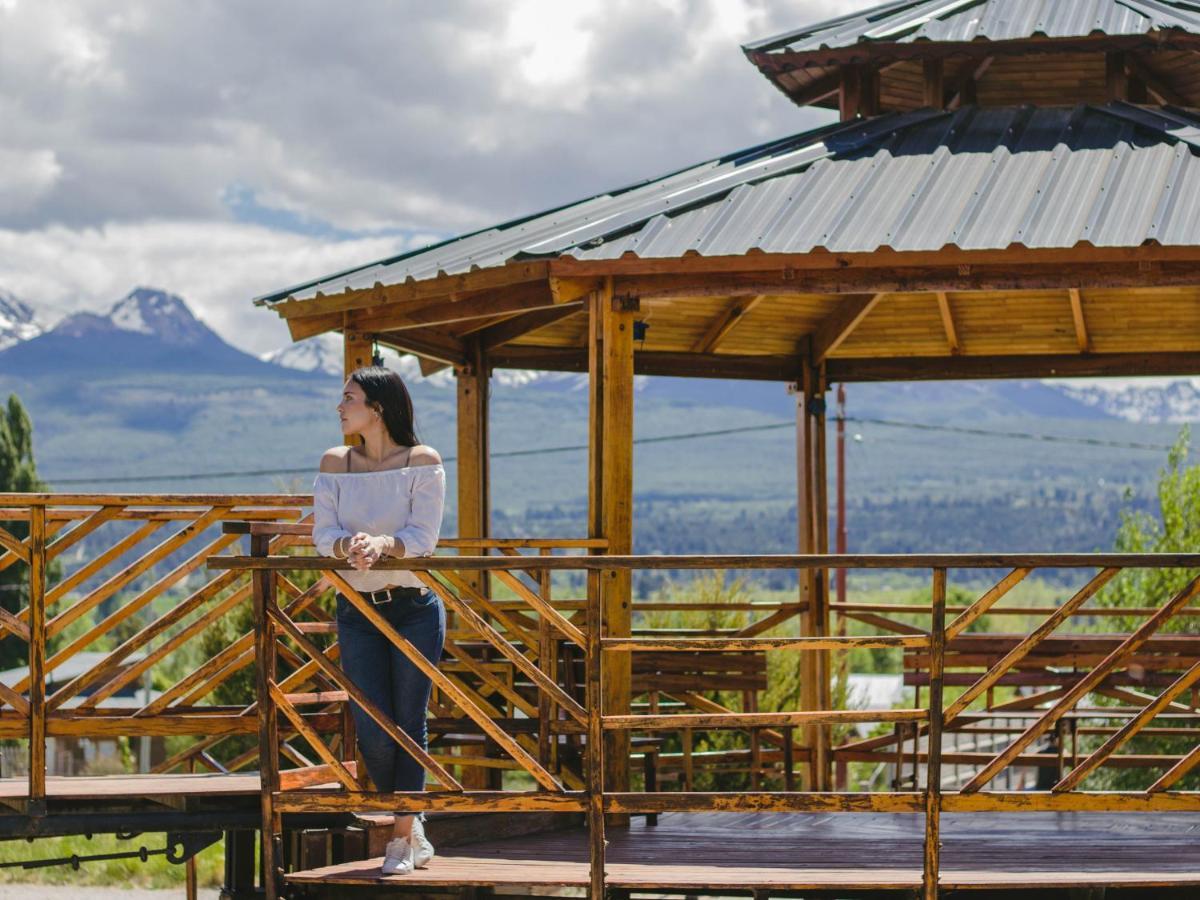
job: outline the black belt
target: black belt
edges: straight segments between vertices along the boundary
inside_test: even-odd
[[[361,595],[374,605],[379,605],[402,599],[407,600],[414,600],[420,597],[424,592],[424,588],[414,587],[396,586],[398,587],[386,588],[375,591],[360,591]]]

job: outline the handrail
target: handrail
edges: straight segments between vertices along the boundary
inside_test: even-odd
[[[505,557],[472,556],[387,558],[372,566],[377,571],[505,570],[510,569],[535,570],[759,570],[840,568],[857,569],[993,569],[1019,567],[1042,568],[1200,568],[1200,553],[1028,554],[849,554],[603,555],[572,557]],[[323,557],[253,556],[213,557],[209,568],[276,570],[294,569],[321,570],[354,568],[344,560]]]

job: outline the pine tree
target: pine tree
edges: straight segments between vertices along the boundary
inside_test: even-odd
[[[38,492],[46,490],[46,485],[38,478],[33,453],[31,421],[17,395],[9,395],[6,408],[0,414],[0,492]],[[0,605],[10,612],[16,613],[29,603],[29,577],[28,566],[13,565],[0,571]],[[21,640],[6,634],[0,642],[0,670],[26,664],[27,649]],[[28,522],[9,521],[0,524],[18,539],[24,540],[29,534]]]

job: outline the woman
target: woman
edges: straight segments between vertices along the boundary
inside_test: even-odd
[[[345,383],[338,411],[344,434],[362,436],[362,446],[332,448],[323,455],[314,486],[314,542],[320,555],[349,560],[355,570],[344,577],[403,636],[434,664],[440,659],[445,633],[445,613],[441,601],[410,571],[371,571],[380,558],[432,555],[437,542],[443,513],[445,477],[438,452],[419,443],[415,433],[411,398],[399,375],[379,366],[357,369]],[[337,624],[342,666],[351,681],[423,747],[427,747],[426,715],[432,682],[340,593],[337,598]],[[352,706],[358,741],[369,775],[379,791],[423,791],[426,771],[357,705]],[[434,853],[418,817],[398,814],[383,865],[383,874],[406,874],[427,863]]]

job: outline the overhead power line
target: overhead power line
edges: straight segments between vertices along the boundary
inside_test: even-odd
[[[1161,452],[1170,450],[1173,445],[1111,440],[1081,436],[1045,434],[1033,432],[996,430],[939,424],[909,422],[865,417],[847,416],[846,421],[852,423],[931,432],[1110,448],[1117,449]],[[156,475],[123,476],[119,475],[88,478],[49,478],[53,485],[148,483],[166,481],[194,481],[211,479],[314,474],[313,466],[303,467],[209,472],[168,473]],[[763,424],[635,438],[634,445],[652,444],[795,428],[795,422],[778,422]],[[491,453],[491,458],[509,458],[586,451],[587,443],[539,448],[532,448]],[[456,456],[443,457],[443,463],[455,462]]]

